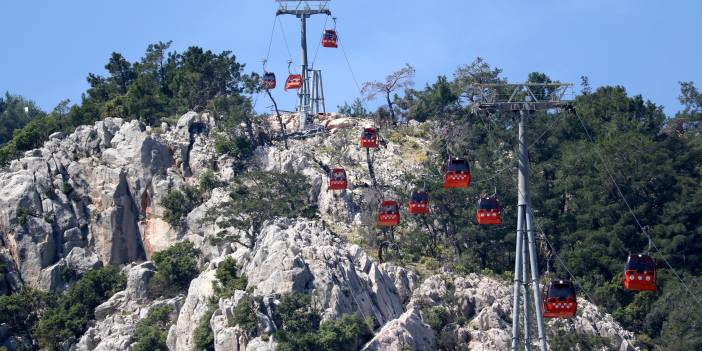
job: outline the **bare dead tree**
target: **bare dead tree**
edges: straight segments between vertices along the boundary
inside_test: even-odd
[[[277,103],[273,97],[269,89],[266,89],[266,91],[273,104],[276,114],[277,120],[278,122],[283,136],[284,144],[285,149],[288,150],[288,145],[286,127],[283,121],[279,111]]]
[[[367,100],[374,100],[380,93],[384,96],[391,116],[393,125],[396,125],[396,118],[391,98],[391,94],[399,90],[412,86],[414,83],[413,79],[416,71],[414,67],[407,63],[404,67],[392,73],[386,77],[384,81],[370,81],[363,84],[361,92]]]

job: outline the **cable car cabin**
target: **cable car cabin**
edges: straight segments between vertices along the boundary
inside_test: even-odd
[[[330,173],[329,178],[328,190],[342,190],[347,189],[348,184],[345,170],[342,168],[334,168]]]
[[[378,148],[378,134],[376,128],[364,128],[361,135],[360,142],[360,147],[365,148]]]
[[[628,257],[625,267],[624,278],[624,288],[628,290],[641,291],[656,291],[656,285],[655,280],[656,276],[655,262],[649,255],[643,254],[633,254]]]
[[[444,180],[444,188],[466,188],[470,185],[471,177],[470,167],[468,161],[460,158],[448,160],[445,167]]]
[[[544,289],[542,298],[543,312],[543,316],[546,318],[571,318],[576,315],[577,307],[577,301],[575,288],[572,282],[565,280],[552,280]]]
[[[270,90],[275,89],[276,85],[276,78],[274,73],[270,72],[265,72],[262,79],[262,87],[267,90]]]
[[[297,89],[301,88],[302,84],[302,75],[298,74],[290,74],[287,79],[285,85],[285,89],[283,90],[287,91],[289,89]]]
[[[424,191],[414,191],[411,195],[410,200],[408,206],[408,212],[411,214],[426,215],[429,211],[429,202],[428,193]]]
[[[396,201],[383,201],[380,205],[378,209],[377,225],[380,227],[390,227],[398,225],[400,221],[400,217],[399,206]]]
[[[493,197],[488,197],[479,199],[477,206],[477,210],[476,217],[478,224],[485,225],[497,225],[501,224],[501,208],[499,203],[496,197],[492,196]]]
[[[322,42],[322,46],[326,48],[337,48],[338,46],[338,36],[335,30],[325,30],[323,35]]]

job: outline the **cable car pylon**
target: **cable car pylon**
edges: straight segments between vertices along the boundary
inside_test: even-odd
[[[532,305],[537,325],[538,344],[541,351],[547,351],[548,347],[545,330],[541,291],[539,283],[539,272],[529,186],[529,167],[527,125],[532,113],[538,110],[546,110],[566,108],[573,103],[566,95],[574,85],[567,83],[525,83],[523,84],[473,84],[469,90],[473,93],[472,106],[474,114],[482,111],[493,112],[505,112],[518,115],[519,152],[518,171],[518,202],[514,275],[514,290],[512,310],[512,334],[511,351],[519,351],[521,342],[520,311],[522,288],[524,293],[523,305],[524,311],[523,322],[524,340],[524,350],[531,350],[531,309]],[[531,284],[531,295],[528,289]]]
[[[319,91],[321,88],[321,76],[318,71],[311,70],[308,64],[307,43],[307,19],[314,15],[324,14],[331,17],[331,12],[326,4],[331,0],[275,0],[280,5],[275,16],[286,15],[293,15],[300,19],[301,23],[301,83],[298,95],[299,130],[304,131],[307,127],[308,120],[311,114],[313,114],[320,98],[319,96],[312,96],[312,94],[324,94]],[[310,87],[310,72],[315,83]]]

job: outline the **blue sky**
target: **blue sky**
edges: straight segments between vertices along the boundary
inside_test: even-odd
[[[359,83],[383,77],[408,62],[417,68],[416,87],[422,87],[440,75],[451,75],[459,65],[471,63],[478,55],[501,69],[511,81],[523,81],[531,70],[545,72],[554,79],[579,83],[581,75],[587,75],[593,87],[605,85],[624,85],[630,94],[639,94],[665,107],[666,114],[678,111],[678,81],[694,81],[702,88],[702,51],[699,21],[702,15],[702,1],[606,0],[558,0],[526,1],[466,0],[427,1],[405,0],[333,0],[331,4],[343,45]],[[266,55],[277,4],[272,0],[148,0],[97,1],[93,0],[41,1],[2,1],[0,5],[0,30],[3,34],[0,55],[0,90],[23,95],[38,102],[45,109],[50,109],[66,97],[77,103],[87,87],[85,78],[89,72],[102,74],[111,51],[120,52],[132,61],[139,59],[150,42],[173,40],[173,48],[180,51],[194,44],[215,51],[232,50],[249,70],[261,71],[261,61]],[[323,71],[328,110],[335,110],[337,105],[357,98],[358,92],[341,50],[320,49],[316,63]],[[279,25],[274,35],[269,67],[282,76],[286,73],[287,51]],[[299,22],[291,17],[280,17],[280,23],[289,43],[295,63],[299,64]],[[325,18],[320,16],[309,20],[309,46],[313,57]],[[294,93],[274,92],[283,108],[292,109]],[[262,111],[270,103],[261,95],[256,109]]]

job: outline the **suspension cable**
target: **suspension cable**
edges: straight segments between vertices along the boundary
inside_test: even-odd
[[[339,48],[341,48],[343,54],[349,70],[351,74],[353,80],[358,90],[359,94],[359,96],[362,96],[362,89],[357,79],[347,54],[344,48],[343,43],[341,40],[337,39]],[[361,101],[364,106],[364,107],[369,113],[371,112],[363,98],[358,99]]]
[[[317,43],[314,56],[313,58],[311,67],[314,68],[315,66],[318,55],[322,41],[324,37],[324,31],[328,22],[330,15],[325,16],[325,20],[322,31],[322,34],[320,38]]]
[[[279,27],[289,56],[289,60],[292,61],[292,55],[287,39],[284,28],[283,27],[281,22],[279,26]],[[276,17],[276,20],[280,21],[278,17]]]
[[[693,293],[689,287],[665,257],[662,252],[642,225],[623,193],[619,185],[615,179],[606,159],[599,148],[584,122],[576,110],[573,110],[574,115],[577,117],[590,142],[592,143],[595,150],[602,162],[605,170],[607,174],[617,191],[617,194],[623,202],[631,215],[634,219],[642,234],[648,239],[650,244],[654,247],[658,254],[682,285],[688,294],[692,297],[699,306],[702,307],[702,303],[697,295]]]
[[[266,58],[265,60],[268,61],[271,52],[272,44],[274,36],[276,25],[278,21],[278,17],[276,16],[274,19],[272,28],[270,36],[269,41]]]

